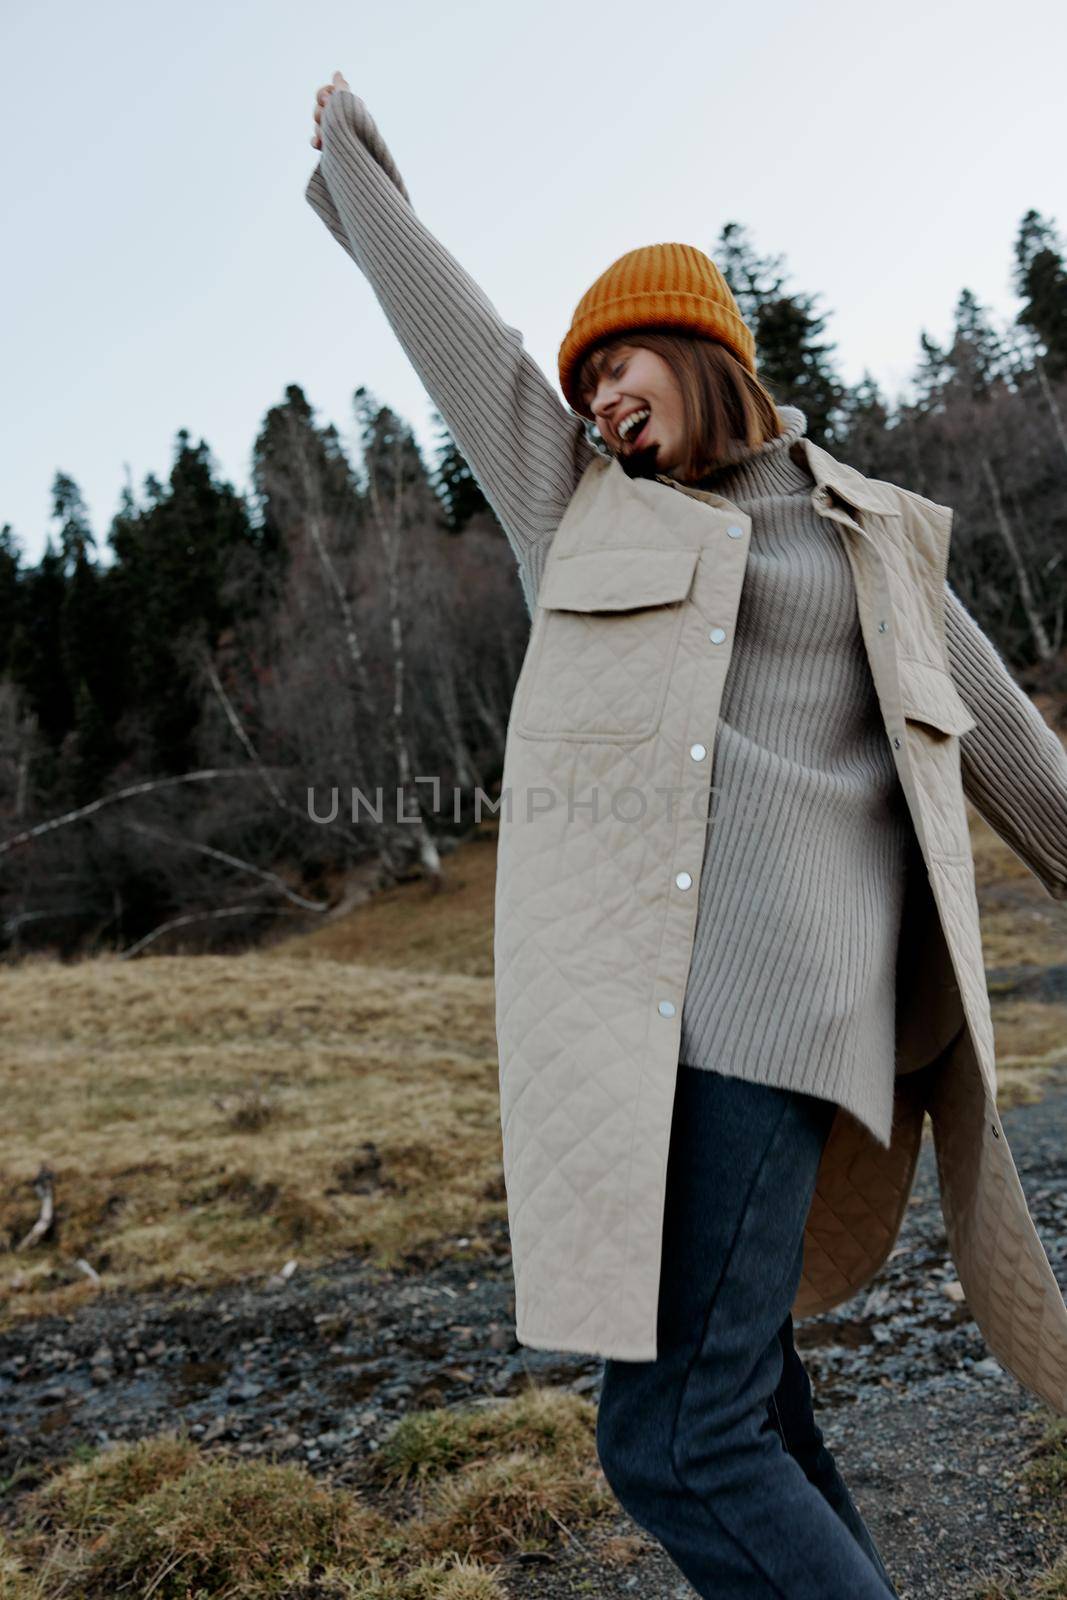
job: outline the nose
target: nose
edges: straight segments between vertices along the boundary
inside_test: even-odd
[[[617,413],[618,407],[617,400],[613,404],[611,385],[600,384],[594,392],[590,405],[590,410],[597,426],[602,429],[604,424]]]

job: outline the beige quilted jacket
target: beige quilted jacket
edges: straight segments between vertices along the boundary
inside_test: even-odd
[[[668,479],[633,480],[594,449],[507,321],[414,210],[394,160],[362,99],[338,90],[323,108],[323,156],[306,186],[307,200],[364,275],[495,510],[516,553],[533,624],[507,731],[495,919],[497,1015],[505,1170],[516,1279],[517,1336],[528,1345],[634,1359],[653,1359],[666,1168],[684,992],[690,965],[718,714],[748,552],[750,521],[724,499]],[[996,1109],[994,1054],[960,766],[960,734],[976,725],[949,675],[943,613],[951,512],[913,493],[863,476],[804,439],[817,510],[837,523],[849,554],[872,676],[927,870],[910,882],[899,971],[894,1135],[887,1151],[842,1109],[830,1133],[806,1230],[804,1270],[794,1309],[802,1317],[839,1305],[872,1279],[893,1247],[913,1180],[925,1110],[931,1114],[947,1233],[968,1304],[992,1350],[1019,1381],[1067,1414],[1067,1311],[1026,1206]],[[1057,899],[1067,898],[1067,841],[1055,835],[1061,765],[1037,745],[1038,719],[1007,709],[975,660],[976,704],[989,705],[988,734],[1003,728],[1003,760],[970,770],[989,817]],[[1003,771],[1026,758],[1041,766],[1042,796],[1027,813],[1024,785],[1003,789]]]
[[[495,966],[504,1164],[516,1284],[516,1333],[523,1344],[635,1360],[654,1359],[665,1183],[684,994],[695,929],[697,891],[675,886],[679,870],[697,880],[702,860],[717,720],[747,557],[751,521],[721,497],[665,478],[630,480],[617,461],[597,457],[586,467],[549,550],[506,739],[495,915]],[[894,1246],[914,1177],[925,1111],[932,1121],[946,1232],[968,1305],[993,1353],[1027,1388],[1067,1415],[1067,1308],[1029,1213],[997,1110],[994,1050],[960,762],[959,735],[976,724],[950,678],[943,611],[952,511],[912,492],[867,478],[804,438],[817,511],[840,525],[853,571],[862,631],[884,722],[928,873],[907,904],[898,1001],[897,1087],[890,1149],[840,1109],[824,1151],[808,1223],[795,1316],[819,1314],[849,1298],[875,1275]],[[1056,898],[1067,898],[1057,863],[1035,854],[1030,863]]]

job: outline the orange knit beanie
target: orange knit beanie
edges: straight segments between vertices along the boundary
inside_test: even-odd
[[[574,388],[584,354],[605,336],[651,326],[696,332],[720,341],[755,375],[755,341],[720,270],[706,254],[692,245],[670,242],[637,248],[621,256],[593,283],[580,300],[558,354],[560,385],[568,402],[580,415],[591,416]]]

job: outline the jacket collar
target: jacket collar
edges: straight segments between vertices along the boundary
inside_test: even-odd
[[[868,479],[857,470],[838,460],[803,435],[791,448],[793,459],[799,462],[805,461],[820,490],[831,489],[852,508],[889,516],[901,515],[898,500],[891,487]]]
[[[868,479],[857,470],[835,459],[831,454],[802,435],[790,448],[792,458],[800,464],[806,464],[816,482],[817,488],[823,491],[832,490],[852,508],[887,516],[901,516],[899,503],[891,486]],[[670,486],[674,480],[656,473],[656,480]]]

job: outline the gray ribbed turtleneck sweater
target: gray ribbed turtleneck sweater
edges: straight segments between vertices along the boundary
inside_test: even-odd
[[[692,963],[682,1012],[681,1061],[756,1081],[792,1087],[800,1057],[809,1091],[844,1105],[888,1143],[893,1111],[896,949],[912,825],[887,739],[859,623],[852,573],[839,526],[813,509],[810,470],[789,452],[805,430],[805,415],[795,407],[779,407],[780,437],[753,450],[735,443],[733,461],[701,481],[751,518],[750,546],[714,749],[711,814],[707,831]]]
[[[888,1144],[892,1102],[894,953],[904,882],[906,840],[913,840],[864,656],[847,557],[834,525],[810,506],[811,478],[788,450],[804,425],[802,412],[781,407],[788,435],[727,465],[705,482],[751,517],[749,556],[714,754],[713,796],[691,974],[683,1007],[682,1061],[833,1099],[851,1110],[883,1144]],[[306,186],[306,199],[362,273],[491,505],[511,545],[531,613],[553,535],[596,448],[523,345],[521,331],[505,322],[479,286],[415,214],[399,172],[363,100],[348,91],[333,91],[322,112],[323,153]],[[963,782],[969,800],[1057,898],[1067,898],[1067,755],[985,634],[946,583],[946,641],[955,685],[978,724],[961,737]]]

